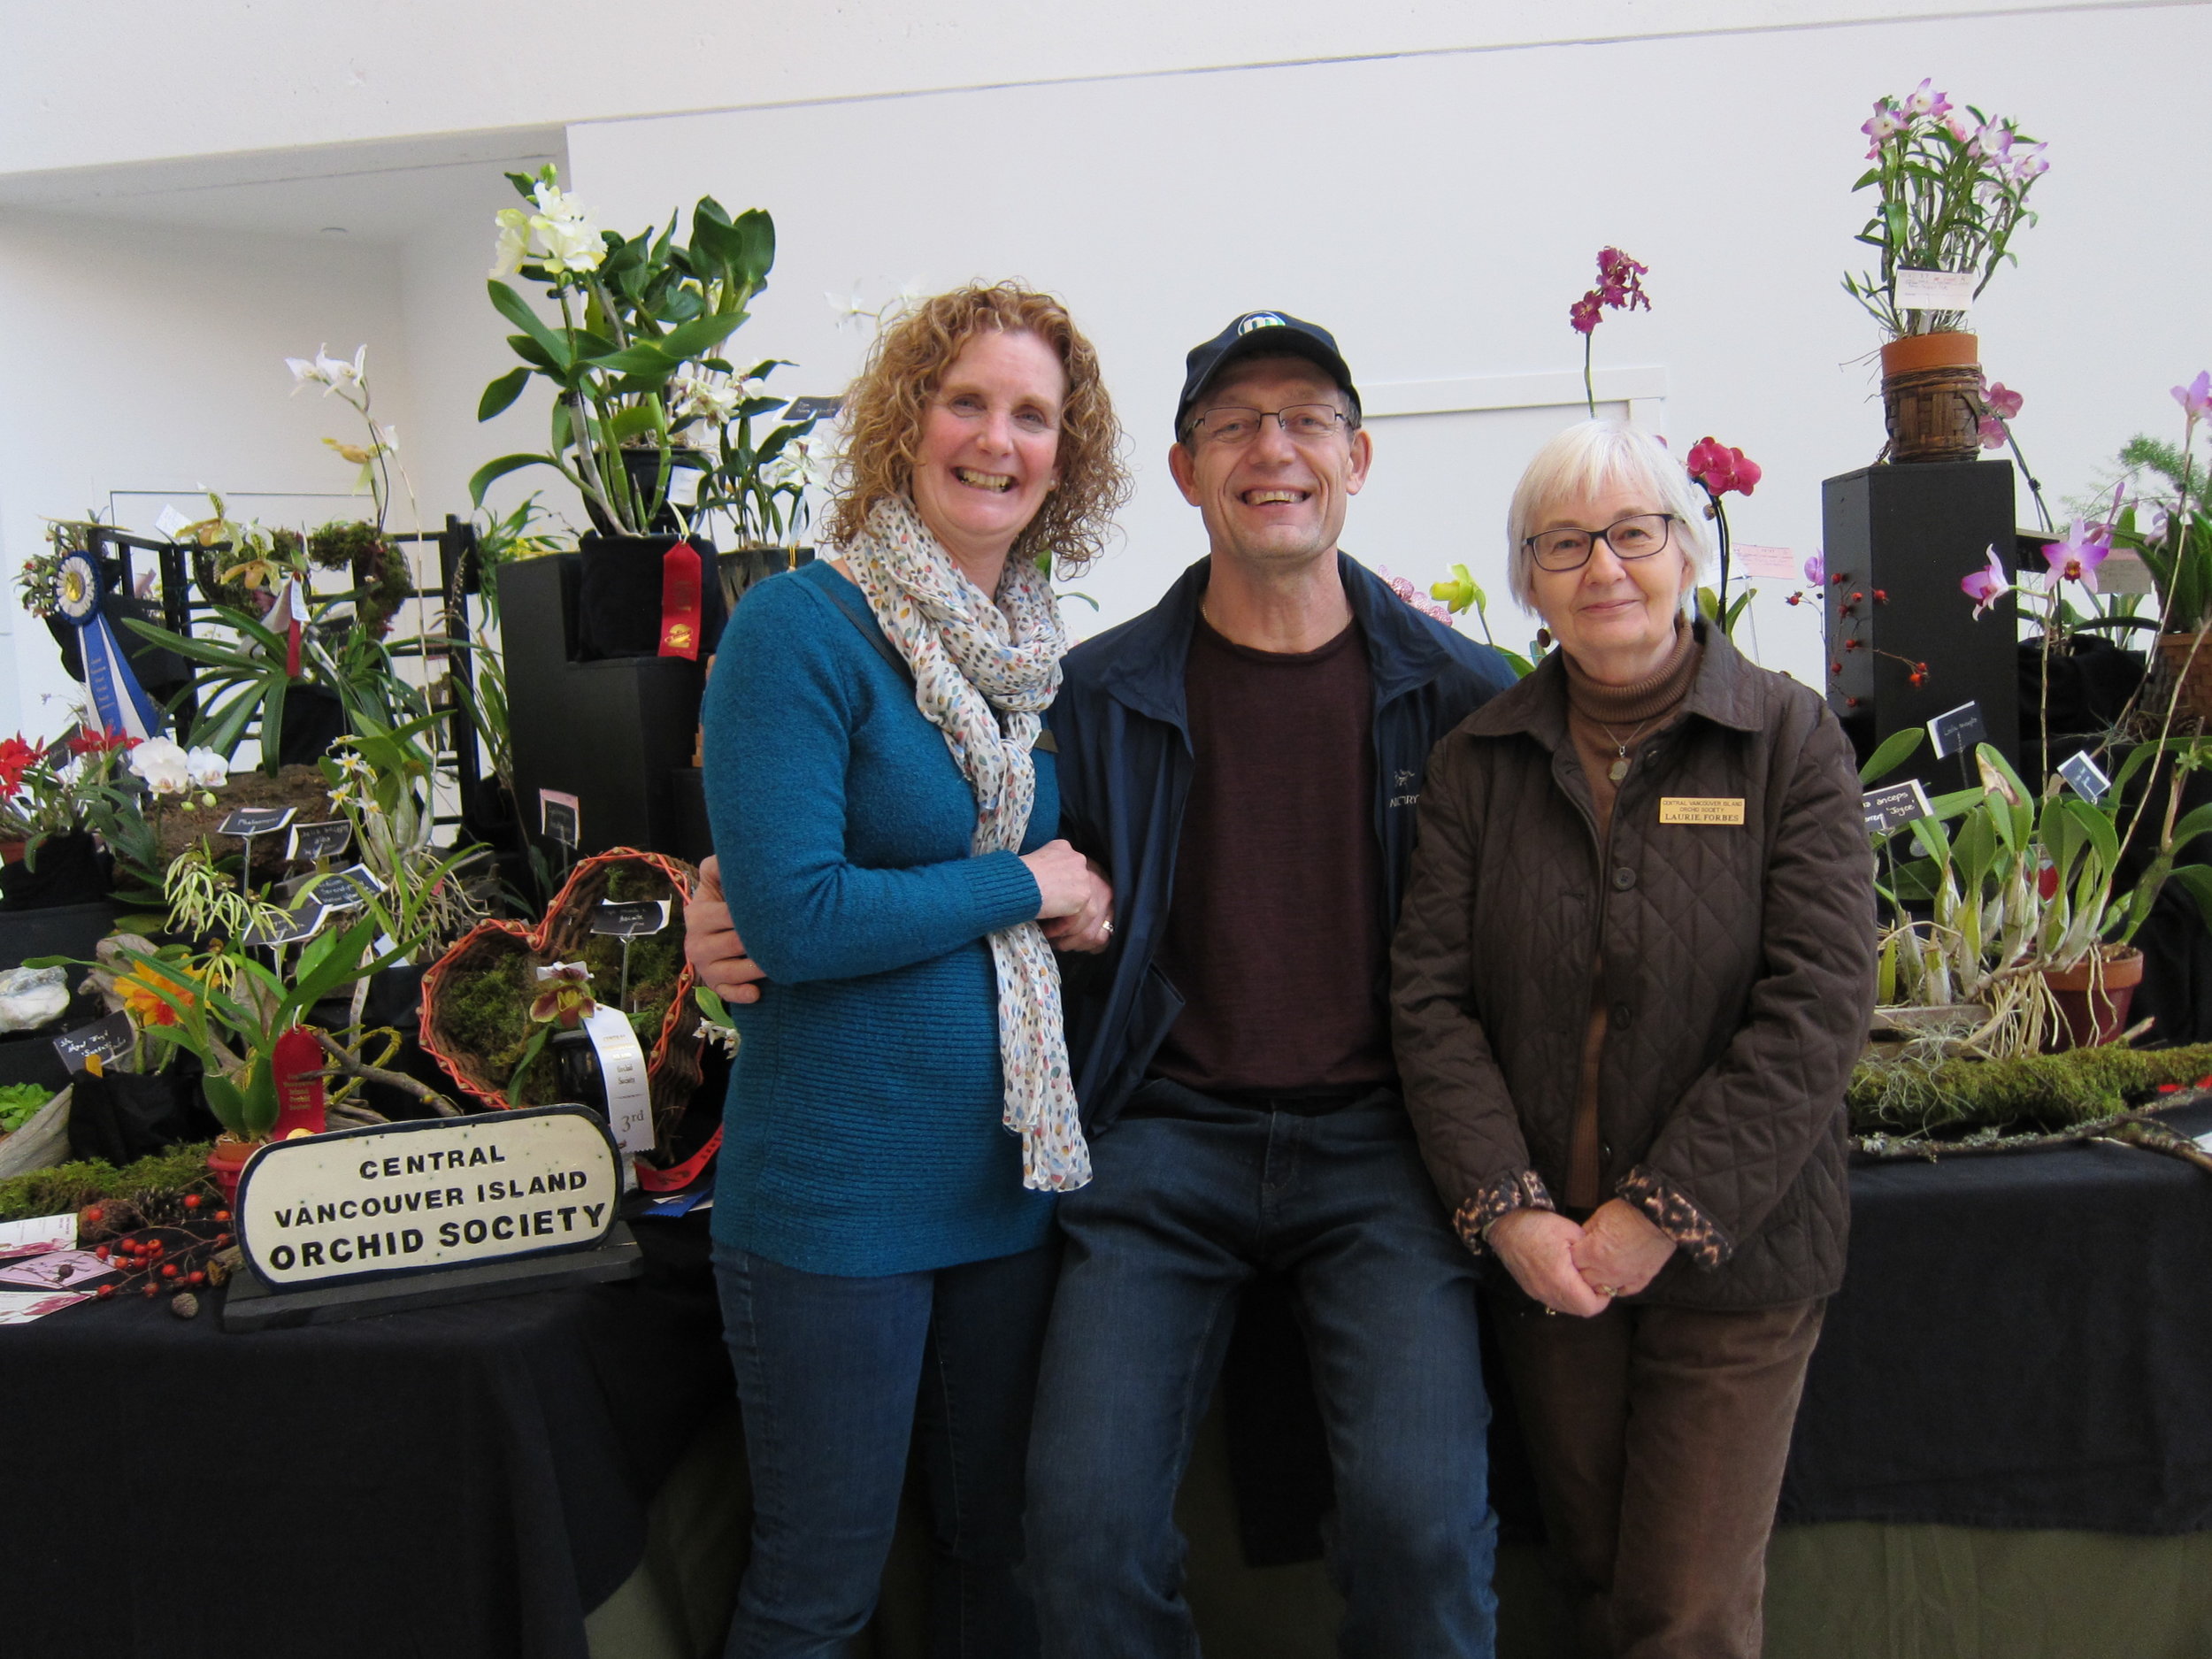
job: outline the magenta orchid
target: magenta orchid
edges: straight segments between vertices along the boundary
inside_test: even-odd
[[[1970,573],[1960,581],[1961,589],[1975,603],[1973,616],[1978,619],[1993,606],[2011,588],[1993,545],[1989,548],[1985,567]]]
[[[1932,77],[1924,79],[1915,90],[1901,101],[1902,112],[1909,118],[1939,119],[1949,114],[1955,106],[1949,102],[1946,94],[1932,90]]]
[[[1624,310],[1650,309],[1650,302],[1640,281],[1649,268],[1613,246],[1600,249],[1597,257],[1600,282],[1570,307],[1570,325],[1585,338],[1586,405],[1594,418],[1594,397],[1592,373],[1593,335],[1605,309]]]
[[[1805,580],[1808,584],[1816,588],[1824,585],[1825,578],[1824,552],[1816,551],[1804,561],[1802,568]]]
[[[1716,438],[1707,436],[1690,449],[1686,470],[1715,497],[1732,492],[1750,495],[1763,476],[1763,470],[1740,449],[1722,446]]]
[[[2205,418],[2212,410],[2212,371],[2201,371],[2188,386],[2177,386],[2171,388],[2173,396],[2191,421]]]
[[[2108,540],[2100,540],[2097,533],[2109,534],[2101,526],[2094,530],[2085,520],[2076,519],[2067,538],[2043,549],[2053,582],[2072,580],[2092,594],[2099,591],[2094,572],[2111,550]]]
[[[2003,449],[2010,440],[2004,421],[1995,417],[1984,417],[1978,425],[1981,448],[1991,450]]]
[[[1992,414],[2008,420],[2017,416],[2024,403],[2024,396],[2018,392],[2009,389],[2001,383],[1993,383],[1985,393],[1984,401]]]

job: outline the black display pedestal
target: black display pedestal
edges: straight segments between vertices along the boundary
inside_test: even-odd
[[[690,772],[703,680],[703,664],[680,657],[644,657],[578,661],[577,618],[581,574],[580,555],[564,554],[506,564],[498,570],[517,802],[527,833],[541,841],[539,791],[549,788],[579,797],[580,855],[625,846],[696,860],[712,849],[697,842],[693,817],[679,809],[674,774]]]
[[[1984,565],[1993,545],[2009,575],[2015,557],[2014,474],[2009,461],[1876,465],[1824,481],[1827,697],[1863,761],[1893,733],[1918,726],[1970,701],[1979,703],[1990,741],[2016,767],[2019,758],[2016,611],[2009,593],[1977,620],[1960,580]],[[1938,761],[1927,743],[1890,780],[1920,777],[1932,792],[1962,787],[1972,779],[1958,759]]]

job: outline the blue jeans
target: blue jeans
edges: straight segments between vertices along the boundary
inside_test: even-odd
[[[1038,1652],[1033,1611],[1015,1578],[1022,1558],[1023,1467],[1040,1347],[1056,1274],[1056,1249],[1048,1248],[930,1271],[871,1279],[809,1274],[743,1251],[716,1246],[714,1259],[727,1341],[734,1363],[754,1494],[753,1543],[725,1653],[729,1659],[842,1655],[871,1618],[895,1527],[910,1445],[926,1479],[933,1538],[930,1650],[933,1659],[1027,1659]]]
[[[1175,1496],[1222,1363],[1240,1288],[1263,1268],[1286,1277],[1307,1340],[1333,1463],[1338,1505],[1329,1542],[1330,1570],[1348,1604],[1338,1642],[1346,1659],[1488,1659],[1494,1650],[1494,1520],[1486,1493],[1488,1404],[1480,1373],[1474,1263],[1449,1230],[1397,1096],[1386,1091],[1327,1115],[1309,1117],[1230,1106],[1158,1080],[1140,1092],[1125,1118],[1093,1142],[1094,1183],[1060,1201],[1065,1252],[1041,1374],[1030,1462],[1029,1569],[1046,1654],[1053,1659],[1187,1659],[1199,1649],[1181,1582],[1185,1546],[1172,1522]]]

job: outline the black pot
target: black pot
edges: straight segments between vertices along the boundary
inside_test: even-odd
[[[658,476],[659,458],[657,449],[624,449],[620,454],[633,489],[641,500],[650,499]],[[649,523],[651,533],[674,534],[681,528],[672,506],[665,497]],[[700,470],[703,460],[687,449],[679,449],[672,451],[668,483],[671,494],[680,474],[686,470]],[[599,533],[609,536],[622,534],[614,523],[588,495],[584,499],[588,516]]]
[[[199,1086],[202,1068],[196,1058],[181,1053],[173,1064],[149,1077],[110,1070],[99,1077],[85,1071],[73,1077],[67,1136],[73,1157],[98,1158],[119,1167],[180,1142],[214,1138],[220,1127],[205,1106]]]
[[[580,1028],[555,1031],[549,1044],[553,1058],[561,1102],[583,1104],[604,1118],[607,1112],[606,1092],[596,1051],[588,1033]]]
[[[348,731],[344,705],[337,694],[326,687],[296,680],[287,689],[279,743],[279,765],[314,764],[326,754],[331,744]]]
[[[663,557],[681,538],[670,534],[639,537],[587,534],[580,541],[580,586],[578,602],[579,661],[657,656],[660,646]],[[727,612],[712,543],[696,536],[689,541],[701,560],[701,610],[699,660],[703,661],[716,649]]]
[[[46,910],[66,906],[97,904],[112,892],[112,864],[88,832],[80,831],[51,837],[27,848],[24,858],[0,868],[0,911]]]

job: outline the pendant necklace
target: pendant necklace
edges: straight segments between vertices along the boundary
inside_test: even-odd
[[[1632,769],[1627,749],[1649,723],[1647,718],[1637,726],[1624,741],[1618,737],[1610,726],[1599,722],[1601,728],[1615,745],[1617,757],[1608,769],[1609,779],[1617,785]]]

